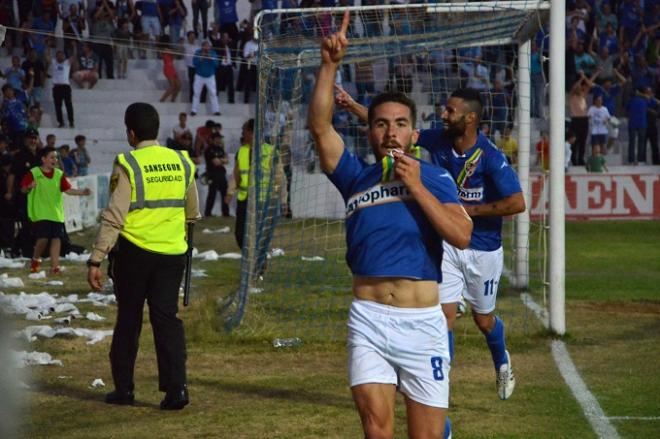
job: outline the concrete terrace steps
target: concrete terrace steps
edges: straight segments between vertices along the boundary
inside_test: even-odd
[[[124,112],[128,104],[135,101],[125,101],[120,109],[106,109],[103,105],[99,105],[96,109],[90,109],[87,111],[83,111],[74,105],[74,123],[76,127],[92,127],[105,130],[109,130],[118,126],[122,132],[124,129],[123,120]],[[204,124],[207,120],[211,120],[221,123],[223,128],[240,128],[250,115],[239,111],[234,111],[230,108],[225,108],[226,111],[220,116],[214,116],[212,113],[206,114],[204,110],[195,116],[188,116],[188,125],[192,131]],[[178,123],[178,112],[172,112],[175,114],[160,114],[160,121],[161,130],[166,129],[169,131],[174,125]],[[41,127],[56,127],[57,123],[54,111],[46,108],[47,113],[43,113]],[[66,122],[66,112],[64,112],[64,118]]]
[[[122,93],[104,91],[100,92],[94,88],[91,90],[80,90],[74,89],[72,98],[74,109],[74,113],[98,113],[101,109],[104,114],[109,114],[117,112],[122,114],[126,107],[127,103],[137,101],[141,93],[137,92],[129,91]],[[164,116],[178,116],[180,112],[190,113],[190,105],[187,99],[179,96],[176,102],[158,102],[162,91],[154,93],[155,99],[146,100],[150,103],[157,109],[160,115]],[[240,103],[228,104],[221,99],[220,108],[223,117],[235,114],[249,114],[254,108],[254,104],[246,104]],[[42,106],[44,111],[50,113],[54,113],[54,104],[51,99],[43,99]],[[203,115],[207,108],[210,113],[210,103],[200,104],[199,114]],[[84,99],[77,99],[78,95],[84,96]],[[129,99],[123,100],[122,96]]]
[[[161,97],[165,90],[165,85],[163,81],[162,87],[158,88],[152,84],[146,82],[140,82],[128,80],[111,80],[101,79],[93,89],[81,89],[76,85],[72,83],[72,100],[75,105],[79,103],[90,102],[94,103],[105,102],[109,103],[116,102],[132,102],[140,100],[149,102],[153,104],[158,104]],[[184,81],[181,91],[175,103],[187,103],[189,108],[189,101],[187,85],[187,81]],[[43,94],[43,101],[46,103],[53,103],[51,88],[48,84]],[[255,104],[243,104],[243,92],[237,92],[235,95],[235,101],[234,105],[251,106]],[[226,92],[220,92],[218,97],[221,106],[227,103],[227,96]],[[254,96],[250,98],[254,102]]]

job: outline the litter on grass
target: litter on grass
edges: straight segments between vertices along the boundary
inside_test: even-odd
[[[62,366],[62,361],[55,359],[53,359],[51,355],[47,353],[32,351],[34,352],[18,351],[13,352],[14,359],[14,363],[16,367],[21,368],[28,366],[41,365],[55,365]]]
[[[230,232],[230,226],[226,226],[221,228],[216,229],[212,229],[206,228],[202,230],[203,235],[204,234],[225,234]]]
[[[104,381],[100,378],[97,378],[93,380],[90,386],[90,388],[100,388],[105,387],[105,385]]]
[[[8,273],[3,273],[0,277],[0,288],[21,288],[25,286],[21,278],[17,277],[9,277]]]

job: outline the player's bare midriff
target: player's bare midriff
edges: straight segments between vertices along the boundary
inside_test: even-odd
[[[367,277],[353,276],[353,288],[354,296],[360,300],[367,300],[396,307],[407,308],[420,308],[431,307],[437,305],[439,301],[438,288],[438,283],[434,281],[399,278],[383,277]]]

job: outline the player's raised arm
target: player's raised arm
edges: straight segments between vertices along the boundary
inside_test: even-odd
[[[329,174],[334,171],[344,151],[344,143],[332,125],[333,103],[333,87],[338,68],[345,54],[348,43],[346,35],[350,19],[350,13],[347,9],[344,14],[341,27],[339,31],[323,39],[321,46],[321,65],[318,71],[315,86],[309,107],[308,128],[314,139],[320,159],[320,164],[323,171]]]
[[[339,85],[335,83],[335,104],[341,108],[346,110],[353,114],[363,123],[368,123],[368,109],[364,106],[353,99],[348,92],[347,92]]]

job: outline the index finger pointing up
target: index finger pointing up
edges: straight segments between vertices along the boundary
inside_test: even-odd
[[[348,9],[344,11],[344,14],[342,24],[339,33],[340,35],[345,36],[347,32],[349,24],[350,24],[350,12]]]

